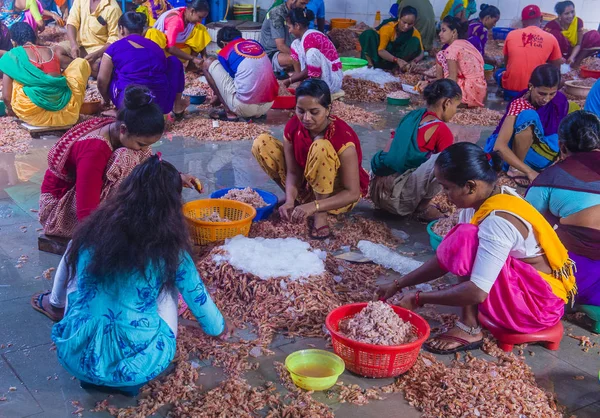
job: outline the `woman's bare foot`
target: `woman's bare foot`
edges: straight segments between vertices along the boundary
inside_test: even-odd
[[[221,105],[221,101],[219,99],[217,95],[214,95],[211,99],[209,103],[212,107],[217,107],[217,106]]]

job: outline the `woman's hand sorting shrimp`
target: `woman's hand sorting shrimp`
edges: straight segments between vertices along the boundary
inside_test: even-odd
[[[199,179],[195,178],[195,177],[188,174],[183,174],[182,172],[181,177],[184,188],[192,188],[196,190],[200,194],[204,193],[204,189],[202,184]]]

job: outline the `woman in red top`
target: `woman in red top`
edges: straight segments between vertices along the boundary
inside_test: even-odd
[[[375,154],[371,162],[372,171],[374,175],[371,181],[370,196],[375,206],[397,215],[406,216],[415,213],[420,220],[428,221],[442,217],[441,212],[429,204],[430,200],[442,190],[434,177],[434,165],[439,153],[454,143],[454,136],[446,124],[454,116],[461,101],[461,89],[455,81],[448,79],[442,79],[434,82],[426,87],[423,94],[427,102],[427,108],[412,111],[401,120],[394,137],[384,150]]]
[[[314,221],[310,236],[314,239],[324,239],[330,236],[330,229],[327,222],[327,213],[338,214],[350,211],[368,191],[369,174],[361,167],[362,153],[360,142],[356,134],[344,121],[331,115],[331,96],[328,84],[319,79],[311,79],[302,83],[296,91],[296,115],[286,124],[283,142],[267,134],[260,135],[254,142],[252,149],[253,154],[264,171],[285,191],[286,197],[285,203],[279,209],[280,216],[287,221],[301,222],[312,216]]]
[[[158,141],[163,133],[165,124],[162,111],[156,103],[150,91],[145,87],[131,85],[126,90],[123,105],[116,118],[95,118],[77,125],[68,131],[51,149],[48,156],[48,167],[41,188],[39,217],[45,234],[70,238],[78,222],[88,216],[120,183],[135,167],[151,155],[150,146]],[[192,178],[183,175],[184,182],[189,186]]]

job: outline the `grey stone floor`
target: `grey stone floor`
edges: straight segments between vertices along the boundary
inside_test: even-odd
[[[58,364],[55,353],[51,350],[50,331],[52,324],[48,319],[30,308],[29,301],[32,293],[51,288],[51,282],[40,277],[43,271],[58,264],[59,257],[37,251],[37,214],[29,210],[37,208],[40,184],[46,165],[46,153],[56,138],[34,140],[32,150],[23,157],[0,153],[0,315],[0,399],[0,417],[70,417],[75,409],[70,402],[77,401],[86,409],[83,416],[107,416],[86,411],[105,398],[103,394],[85,391]],[[538,346],[527,347],[535,356],[526,355],[526,360],[532,367],[540,384],[558,394],[558,400],[569,409],[567,416],[573,414],[580,418],[600,417],[600,385],[597,379],[600,362],[600,347],[595,347],[585,354],[574,339],[564,337],[560,351],[552,352]],[[225,142],[199,142],[192,139],[175,138],[171,141],[165,139],[155,148],[182,171],[197,175],[206,186],[208,192],[224,187],[252,185],[279,193],[275,185],[259,170],[250,153],[251,141]],[[362,407],[334,403],[317,393],[316,398],[330,404],[338,417],[385,417],[389,416],[418,417],[419,413],[407,404],[399,393],[383,401],[376,401]],[[389,108],[382,105],[371,105],[366,107],[383,115],[386,122],[374,128],[355,127],[362,141],[365,168],[372,155],[387,142],[390,129],[395,128],[401,116],[397,108]],[[288,353],[313,345],[325,347],[321,339],[286,339],[278,336],[273,345],[275,356],[259,358],[260,368],[246,376],[252,384],[276,379],[272,361],[282,361]],[[364,215],[384,220],[390,227],[400,229],[411,235],[405,247],[421,249],[429,245],[424,226],[411,221],[375,213],[364,203],[356,209]],[[478,127],[452,127],[459,139],[477,142],[489,135],[491,129]],[[206,390],[215,386],[225,377],[220,370],[202,363],[204,373],[199,382]],[[346,383],[356,383],[364,387],[385,385],[391,380],[368,380],[345,373],[340,379]],[[286,118],[285,113],[274,111],[269,114],[268,124],[276,136],[281,134]],[[576,335],[589,335],[595,343],[600,339],[577,325],[565,322],[565,328]],[[131,405],[134,401],[117,395],[112,401],[119,406]],[[17,261],[22,254],[29,257],[21,268],[17,268]],[[185,191],[184,199],[189,200],[197,197],[193,191]],[[166,416],[167,410],[158,412],[157,416]],[[574,380],[574,376],[585,376],[584,380]]]

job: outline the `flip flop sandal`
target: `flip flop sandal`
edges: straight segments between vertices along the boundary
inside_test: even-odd
[[[462,338],[448,335],[443,335],[443,334],[433,338],[436,340],[444,340],[449,341],[458,342],[462,344],[454,348],[445,350],[436,348],[431,346],[429,342],[427,342],[423,345],[426,350],[432,353],[442,355],[453,354],[459,352],[466,351],[470,351],[478,349],[483,345],[483,338],[476,342],[470,342]]]
[[[331,237],[331,231],[329,225],[325,225],[319,228],[314,228],[314,226],[311,230],[311,232],[309,235],[311,239],[316,240],[323,240],[327,239]],[[325,230],[326,229],[329,231],[327,235],[321,236],[319,234],[320,232]]]
[[[46,292],[37,293],[32,296],[30,303],[33,309],[45,315],[54,322],[60,322],[62,319],[45,310],[42,304],[43,297],[52,294],[48,291]]]

